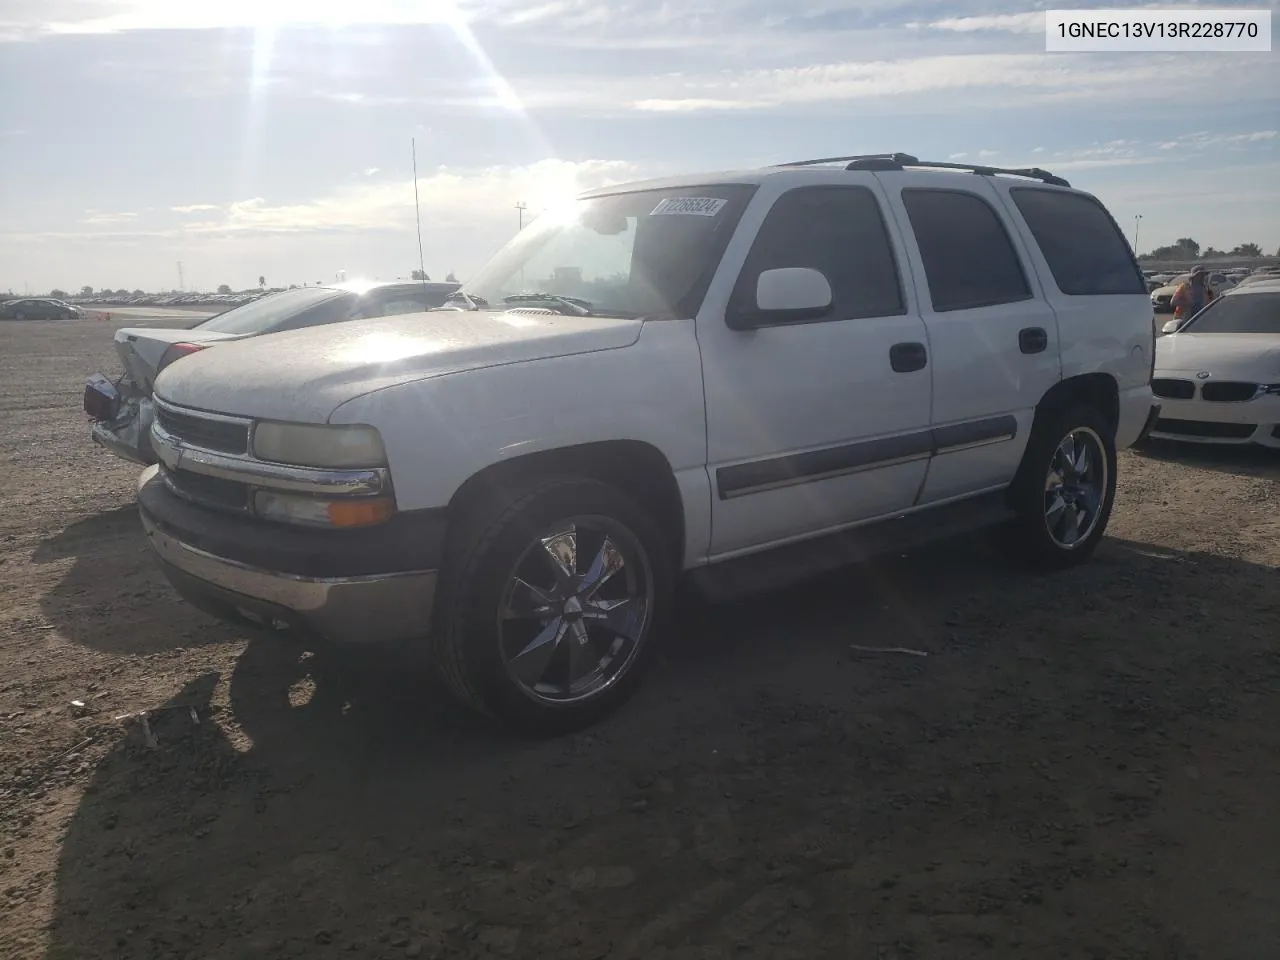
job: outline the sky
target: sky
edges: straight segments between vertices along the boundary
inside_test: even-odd
[[[418,265],[412,154],[416,148],[423,256],[433,280],[453,271],[464,280],[517,231],[521,202],[530,216],[581,189],[667,174],[753,167],[809,157],[902,151],[927,159],[1045,167],[1100,197],[1142,251],[1187,236],[1221,249],[1253,241],[1272,254],[1280,245],[1280,53],[1275,0],[1249,7],[1273,10],[1273,53],[1046,53],[1042,10],[1105,5],[982,0],[558,0],[0,0],[0,289],[34,293],[81,288],[177,289],[203,290],[324,281],[405,276]]]

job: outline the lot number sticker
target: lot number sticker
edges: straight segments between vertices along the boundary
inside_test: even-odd
[[[678,197],[663,199],[653,210],[650,215],[689,215],[709,217],[715,217],[727,201],[719,198]]]

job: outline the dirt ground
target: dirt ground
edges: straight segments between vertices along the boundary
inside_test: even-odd
[[[849,570],[793,590],[719,608],[687,607],[646,687],[619,715],[592,731],[553,742],[518,741],[443,706],[435,689],[388,661],[360,668],[208,620],[177,600],[147,557],[133,503],[136,470],[90,445],[79,405],[84,375],[113,365],[109,323],[0,325],[0,959],[513,957],[570,960],[769,958],[1206,958],[1280,958],[1280,459],[1176,450],[1122,456],[1119,506],[1093,563],[1053,579],[1013,571],[981,543],[965,542]],[[928,657],[852,652],[851,644],[919,647]],[[126,713],[164,707],[150,723],[156,746]]]

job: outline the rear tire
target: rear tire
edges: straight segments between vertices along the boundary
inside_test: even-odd
[[[645,511],[621,490],[594,480],[554,476],[539,482],[514,503],[482,503],[460,517],[449,548],[431,650],[433,665],[445,684],[468,706],[494,716],[515,730],[537,734],[562,733],[585,727],[620,706],[635,691],[671,608],[674,582],[672,554],[659,527]]]
[[[1004,545],[1014,556],[1040,570],[1062,569],[1082,563],[1091,556],[1104,534],[1114,502],[1117,460],[1113,431],[1102,413],[1087,405],[1074,405],[1041,412],[1038,416],[1009,496],[1017,517],[1005,531]]]

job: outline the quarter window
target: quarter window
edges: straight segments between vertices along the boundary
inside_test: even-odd
[[[992,206],[977,195],[965,191],[930,189],[903,189],[902,198],[921,254],[934,312],[944,312],[1021,301],[1031,298],[1030,287],[1007,231]]]
[[[1010,193],[1036,241],[1060,290],[1068,295],[1146,294],[1148,288],[1126,240],[1105,208],[1095,199],[1085,195],[1063,191],[1034,188],[1013,188]]]
[[[826,319],[837,320],[902,315],[905,309],[897,265],[880,205],[872,192],[864,187],[817,186],[793,188],[780,196],[769,211],[747,257],[732,298],[731,309],[753,310],[757,280],[763,271],[788,267],[807,267],[821,271],[831,284],[833,309]]]
[[[400,314],[422,312],[428,309],[423,300],[406,297],[402,297],[394,299],[389,299],[379,304],[380,316],[392,316]]]

